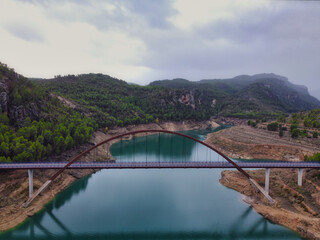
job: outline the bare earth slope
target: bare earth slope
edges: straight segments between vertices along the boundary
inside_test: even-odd
[[[270,177],[270,195],[277,203],[271,206],[261,194],[256,192],[247,179],[245,179],[238,171],[223,171],[221,180],[220,181],[223,185],[233,189],[245,195],[244,200],[253,206],[256,211],[273,222],[287,227],[299,233],[300,235],[309,239],[320,239],[320,170],[306,170],[303,179],[303,187],[297,186],[297,170],[287,169],[272,169]],[[320,151],[320,139],[307,138],[295,140],[290,137],[287,131],[283,137],[278,137],[278,133],[243,125],[237,126],[214,133],[208,134],[206,142],[213,145],[227,155],[234,158],[255,159],[265,159],[297,161],[301,160],[305,154],[310,155]],[[262,186],[264,186],[265,170],[255,170],[253,171],[246,171]]]
[[[225,154],[233,158],[256,159],[268,159],[290,161],[295,161],[302,160],[305,155],[311,155],[320,151],[320,139],[311,139],[307,138],[295,140],[290,137],[287,131],[283,137],[278,137],[278,132],[274,132],[242,125],[240,126],[236,126],[214,133],[209,134],[207,137],[206,142],[212,145]]]
[[[270,205],[261,194],[256,192],[246,179],[238,171],[223,171],[220,183],[227,187],[231,188],[245,195],[244,201],[250,204],[255,210],[266,218],[275,223],[280,224],[293,230],[300,234],[302,236],[309,239],[320,239],[320,174],[318,170],[308,170],[304,177],[303,187],[299,187],[296,182],[297,180],[297,174],[296,170],[272,169],[270,177],[270,194],[272,198],[276,200],[276,204]],[[264,170],[247,171],[259,184],[264,185]]]

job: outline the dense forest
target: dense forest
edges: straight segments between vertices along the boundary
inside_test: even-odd
[[[153,86],[144,87],[135,85],[130,85],[125,82],[106,75],[98,74],[86,74],[76,76],[70,75],[49,80],[36,80],[39,84],[54,93],[67,98],[75,102],[81,112],[85,112],[98,122],[100,127],[120,125],[121,126],[135,124],[154,122],[157,118],[161,120],[173,120],[177,121],[189,119],[198,120],[203,120],[208,119],[213,115],[217,113],[217,109],[211,106],[214,93],[208,93],[201,89],[192,92],[182,89],[177,90],[167,89],[163,87]]]
[[[90,118],[83,116],[69,108],[64,107],[59,100],[54,97],[50,96],[49,92],[25,78],[15,73],[13,69],[9,69],[6,65],[0,64],[0,126],[0,162],[9,162],[13,161],[22,162],[36,161],[47,157],[53,154],[58,154],[66,150],[80,145],[86,142],[91,138],[92,134],[97,128],[97,124]]]
[[[204,80],[193,82],[183,79],[165,80],[153,82],[148,86],[131,85],[121,80],[102,74],[84,74],[78,75],[57,76],[53,79],[36,79],[38,83],[50,91],[73,101],[81,111],[85,112],[98,122],[99,126],[120,126],[152,122],[156,119],[177,121],[189,119],[196,120],[206,120],[213,116],[226,116],[242,118],[265,119],[276,118],[284,113],[288,113],[320,107],[320,102],[309,94],[305,87],[292,84],[286,78],[272,74],[263,74],[251,76],[242,75],[232,79],[220,80]]]

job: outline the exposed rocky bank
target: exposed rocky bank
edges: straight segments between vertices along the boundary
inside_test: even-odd
[[[291,229],[307,239],[320,239],[320,174],[318,170],[307,170],[307,171],[304,177],[303,187],[299,187],[297,184],[297,174],[296,170],[272,169],[270,177],[270,195],[277,203],[273,205],[270,205],[261,193],[257,193],[246,178],[237,171],[223,171],[221,175],[220,183],[241,193],[245,196],[244,201],[248,203],[259,213],[264,217],[277,224],[280,224]],[[264,186],[264,170],[247,171],[260,185]]]

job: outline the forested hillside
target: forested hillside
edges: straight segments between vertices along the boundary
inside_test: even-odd
[[[191,91],[198,89],[204,89],[207,91],[215,91],[215,96],[219,114],[226,116],[259,118],[263,115],[268,116],[274,116],[280,113],[288,113],[297,112],[303,110],[309,110],[320,107],[320,101],[310,95],[307,88],[305,86],[295,85],[289,82],[287,78],[273,74],[258,74],[252,76],[242,75],[229,79],[210,79],[193,82],[183,79],[166,80],[156,81],[151,83],[150,86],[160,86],[171,89],[187,89]]]
[[[291,84],[286,78],[271,74],[263,74],[251,76],[244,75],[224,80],[204,80],[197,82],[193,82],[183,79],[156,81],[147,86],[130,85],[123,81],[103,74],[90,74],[59,76],[53,79],[37,79],[29,80],[18,74],[4,64],[0,64],[0,161],[35,161],[80,145],[88,141],[96,128],[101,127],[107,127],[154,122],[161,120],[206,120],[213,116],[229,116],[245,118],[273,118],[288,113],[320,107],[320,102],[311,96],[305,87]],[[73,108],[65,106],[56,96],[65,98],[73,103]],[[314,124],[314,120],[306,119],[305,124]]]
[[[217,109],[212,102],[215,92],[207,91],[201,88],[191,92],[184,89],[179,89],[173,90],[162,87],[152,86],[145,87],[134,85],[130,85],[125,82],[106,75],[98,74],[85,74],[76,76],[71,75],[48,80],[36,80],[43,86],[50,91],[54,93],[67,98],[75,102],[79,109],[97,121],[101,127],[118,125],[119,126],[134,124],[153,122],[157,119],[164,120],[175,120],[177,121],[189,119],[199,120],[208,119],[213,115],[217,113]]]
[[[285,78],[274,74],[242,75],[231,79],[217,80],[202,80],[198,82],[193,82],[183,79],[165,80],[152,82],[148,87],[130,85],[123,81],[101,74],[76,75],[60,76],[53,79],[37,79],[38,83],[50,91],[71,100],[76,103],[77,107],[98,122],[100,126],[122,126],[130,124],[135,124],[153,122],[157,119],[162,120],[174,120],[178,121],[187,119],[200,120],[206,120],[213,116],[227,116],[245,118],[274,118],[285,113],[296,112],[320,107],[320,102],[309,94],[305,87],[292,84]]]
[[[89,118],[85,117],[69,108],[64,107],[57,98],[50,96],[49,92],[20,75],[15,73],[13,69],[9,69],[6,65],[0,63],[0,162],[21,161],[25,162],[43,159],[53,154],[57,154],[88,141],[97,125]]]

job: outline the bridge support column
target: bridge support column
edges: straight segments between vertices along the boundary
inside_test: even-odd
[[[29,197],[30,199],[33,194],[33,169],[28,169],[29,183]]]
[[[265,190],[269,195],[269,187],[270,173],[270,168],[266,168],[265,171]]]
[[[302,181],[303,173],[304,169],[303,168],[299,168],[298,171],[298,186],[302,186]]]

